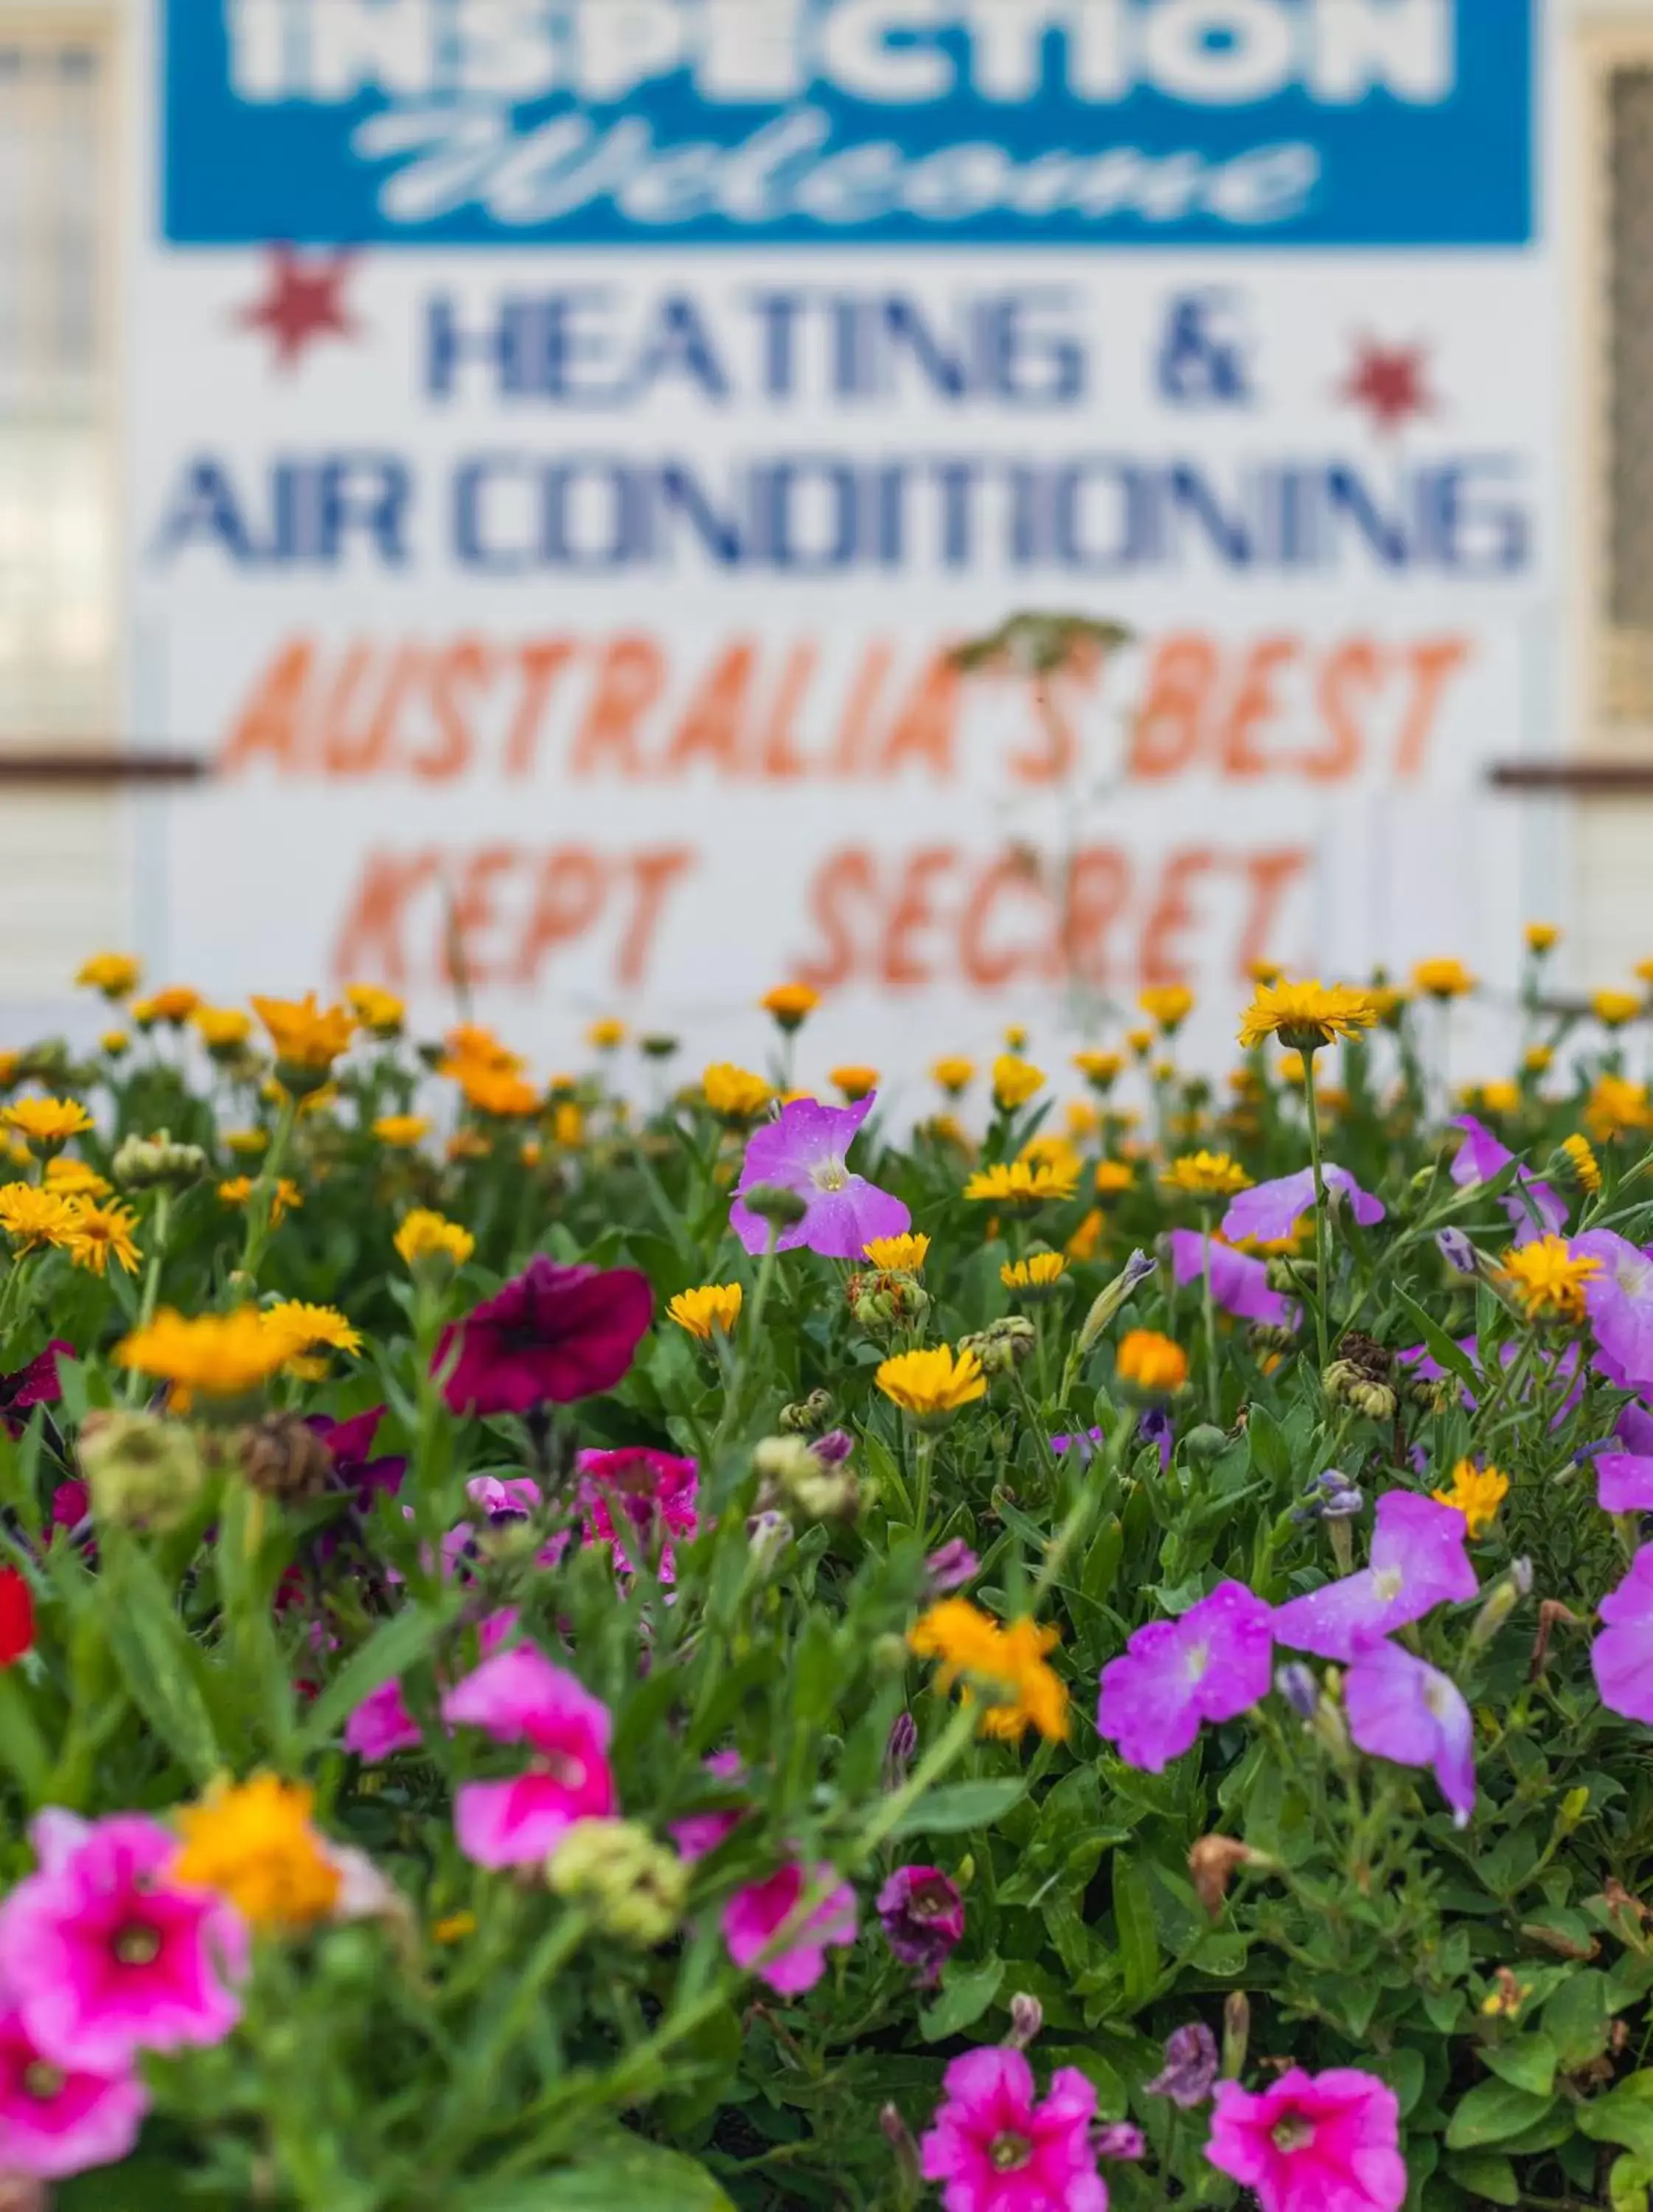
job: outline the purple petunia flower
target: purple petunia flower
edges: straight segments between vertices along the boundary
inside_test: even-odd
[[[1567,1206],[1553,1188],[1522,1168],[1517,1171],[1514,1187],[1500,1200],[1514,1230],[1513,1242],[1517,1247],[1559,1231],[1566,1218]],[[1452,1182],[1462,1189],[1494,1179],[1515,1158],[1515,1154],[1474,1115],[1465,1114],[1449,1123],[1466,1135],[1449,1170]]]
[[[1592,1646],[1591,1662],[1601,1700],[1611,1711],[1653,1725],[1653,1546],[1644,1546],[1637,1553],[1626,1576],[1599,1604],[1600,1618],[1608,1625],[1598,1633]]]
[[[1407,1491],[1386,1492],[1377,1503],[1369,1567],[1279,1607],[1273,1615],[1273,1634],[1280,1644],[1331,1659],[1351,1662],[1363,1646],[1429,1613],[1438,1603],[1474,1598],[1479,1586],[1466,1552],[1467,1521],[1460,1510]]]
[[[1653,1511],[1653,1456],[1602,1450],[1596,1453],[1597,1501],[1601,1510],[1613,1515]]]
[[[1243,1585],[1231,1581],[1221,1584],[1177,1620],[1150,1623],[1132,1635],[1126,1653],[1109,1662],[1102,1675],[1097,1723],[1099,1734],[1115,1743],[1127,1764],[1156,1773],[1194,1745],[1202,1722],[1230,1719],[1267,1696],[1270,1686],[1273,1641],[1271,1609]]]
[[[1596,1344],[1594,1366],[1617,1387],[1641,1391],[1653,1386],[1653,1258],[1612,1231],[1589,1231],[1569,1243],[1571,1256],[1588,1255],[1600,1262],[1599,1272],[1584,1285],[1585,1304]]]
[[[758,1255],[768,1249],[769,1225],[742,1203],[739,1194],[761,1184],[778,1185],[794,1192],[807,1206],[804,1218],[782,1231],[775,1243],[780,1251],[804,1247],[823,1256],[859,1261],[871,1241],[905,1232],[910,1226],[910,1212],[901,1200],[848,1170],[846,1155],[875,1103],[876,1092],[842,1109],[806,1098],[787,1103],[776,1121],[753,1131],[729,1218],[747,1252]]]
[[[383,1403],[343,1420],[335,1421],[325,1416],[307,1417],[307,1425],[325,1446],[331,1459],[336,1484],[354,1492],[356,1510],[364,1516],[371,1512],[374,1498],[380,1493],[393,1496],[399,1492],[407,1468],[407,1459],[399,1454],[372,1457],[374,1437],[388,1409]]]
[[[1249,1239],[1274,1243],[1291,1237],[1298,1221],[1313,1208],[1315,1195],[1314,1172],[1311,1165],[1294,1174],[1258,1184],[1240,1193],[1231,1202],[1221,1224],[1221,1235],[1236,1243]],[[1334,1205],[1346,1203],[1361,1227],[1374,1226],[1386,1218],[1383,1202],[1362,1190],[1349,1170],[1331,1164],[1323,1168],[1323,1176]]]
[[[1345,1707],[1352,1740],[1364,1752],[1406,1765],[1431,1767],[1459,1827],[1468,1825],[1475,1801],[1472,1716],[1464,1698],[1450,1678],[1387,1639],[1362,1649],[1343,1680]]]
[[[1219,1309],[1239,1318],[1272,1325],[1289,1325],[1297,1309],[1268,1286],[1267,1263],[1214,1239],[1210,1246],[1212,1298]],[[1203,1239],[1198,1231],[1176,1229],[1169,1233],[1175,1276],[1179,1285],[1200,1282],[1204,1272]]]
[[[1175,1423],[1168,1407],[1156,1405],[1145,1410],[1139,1419],[1137,1433],[1139,1441],[1155,1445],[1158,1449],[1162,1474],[1168,1468],[1174,1452],[1176,1434]]]
[[[1162,2072],[1145,2085],[1148,2094],[1166,2097],[1182,2110],[1194,2110],[1210,2096],[1219,2070],[1220,2059],[1217,2041],[1209,2026],[1198,2020],[1175,2029],[1164,2045]]]
[[[520,1274],[443,1334],[434,1364],[440,1370],[458,1336],[459,1355],[442,1389],[455,1412],[526,1413],[548,1401],[562,1403],[610,1390],[624,1376],[652,1317],[653,1295],[647,1277],[633,1268],[603,1270],[586,1265],[564,1267],[539,1254]]]
[[[930,1865],[905,1865],[896,1869],[877,1893],[876,1906],[890,1952],[899,1961],[917,1970],[922,1986],[933,1986],[965,1930],[964,1901],[956,1884],[944,1870]]]
[[[1630,1403],[1620,1408],[1615,1425],[1615,1433],[1628,1452],[1643,1456],[1653,1457],[1653,1413],[1640,1403]]]

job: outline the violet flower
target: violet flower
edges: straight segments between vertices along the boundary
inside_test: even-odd
[[[1093,2127],[1091,2138],[1092,2147],[1099,2160],[1109,2162],[1134,2162],[1141,2160],[1146,2155],[1147,2143],[1143,2131],[1131,2123],[1120,2122]]]
[[[610,1390],[624,1376],[653,1316],[653,1294],[646,1277],[635,1269],[603,1270],[586,1265],[564,1267],[539,1254],[520,1275],[442,1334],[434,1365],[441,1370],[457,1337],[459,1355],[442,1389],[447,1402],[456,1412],[524,1414],[549,1401],[564,1403]]]
[[[1164,2045],[1162,2072],[1145,2085],[1148,2093],[1165,2097],[1182,2110],[1194,2110],[1210,2096],[1219,2070],[1220,2057],[1215,2037],[1207,2024],[1195,2021],[1176,2029]]]
[[[1273,1614],[1273,1637],[1286,1647],[1347,1662],[1366,1644],[1427,1613],[1440,1603],[1473,1599],[1479,1588],[1466,1548],[1467,1522],[1462,1511],[1416,1493],[1394,1489],[1378,1498],[1368,1568],[1280,1606]]]
[[[1270,1686],[1273,1639],[1271,1608],[1242,1583],[1226,1581],[1176,1620],[1150,1623],[1132,1635],[1127,1651],[1103,1669],[1097,1724],[1100,1735],[1115,1744],[1127,1764],[1156,1773],[1194,1745],[1202,1723],[1229,1720],[1267,1696]]]
[[[933,1595],[945,1595],[962,1588],[975,1578],[981,1566],[977,1555],[963,1538],[955,1537],[948,1540],[927,1555],[925,1564],[927,1592]]]
[[[399,1491],[407,1469],[407,1458],[400,1455],[371,1456],[374,1437],[388,1409],[382,1403],[344,1420],[336,1421],[324,1416],[308,1416],[306,1425],[320,1438],[332,1461],[335,1485],[354,1492],[356,1511],[364,1516],[371,1513],[376,1495],[395,1496]]]
[[[876,1906],[889,1948],[898,1961],[917,1970],[921,1986],[933,1987],[939,1979],[941,1969],[964,1934],[965,1917],[963,1899],[955,1882],[940,1869],[927,1865],[905,1865],[896,1869],[877,1893]]]
[[[1643,1456],[1653,1457],[1653,1413],[1640,1403],[1632,1403],[1621,1407],[1615,1424],[1615,1433],[1628,1452]]]
[[[1170,1466],[1175,1446],[1175,1421],[1168,1407],[1159,1405],[1148,1407],[1142,1413],[1139,1421],[1137,1433],[1139,1441],[1157,1446],[1162,1475]]]
[[[782,1231],[775,1243],[779,1251],[804,1247],[825,1257],[860,1261],[868,1243],[908,1231],[911,1216],[904,1203],[847,1169],[846,1155],[875,1103],[874,1092],[842,1109],[809,1098],[787,1103],[777,1120],[754,1131],[750,1139],[730,1218],[732,1226],[749,1254],[761,1254],[768,1249],[771,1228],[741,1201],[739,1194],[763,1183],[793,1190],[806,1204],[804,1217]]]
[[[1297,1310],[1268,1285],[1267,1263],[1213,1238],[1210,1249],[1212,1299],[1218,1308],[1238,1318],[1273,1326],[1291,1325]],[[1204,1241],[1200,1231],[1174,1229],[1169,1235],[1176,1282],[1180,1285],[1201,1282],[1204,1272]]]
[[[681,1856],[690,1863],[714,1850],[747,1816],[749,1807],[738,1806],[688,1814],[667,1825]],[[702,1762],[705,1771],[714,1779],[732,1785],[744,1781],[745,1771],[740,1753],[736,1750],[727,1749],[709,1754]]]
[[[1591,1652],[1591,1666],[1601,1701],[1612,1712],[1653,1725],[1653,1545],[1639,1548],[1625,1578],[1602,1599],[1597,1611],[1607,1626],[1595,1636]]]
[[[1549,1184],[1535,1178],[1523,1167],[1518,1170],[1514,1186],[1500,1200],[1512,1224],[1514,1243],[1517,1247],[1559,1231],[1566,1218],[1567,1206]],[[1474,1115],[1466,1114],[1453,1120],[1449,1125],[1464,1133],[1465,1139],[1450,1165],[1450,1179],[1460,1189],[1493,1180],[1516,1156]]]
[[[1343,1695],[1351,1739],[1363,1751],[1404,1765],[1431,1767],[1459,1828],[1468,1826],[1475,1802],[1472,1717],[1468,1705],[1452,1679],[1387,1639],[1363,1648],[1344,1677]]]
[[[1078,1432],[1052,1434],[1048,1440],[1052,1454],[1059,1458],[1071,1450],[1077,1454],[1081,1466],[1087,1466],[1105,1441],[1104,1432],[1098,1425]]]
[[[1235,1196],[1221,1223],[1221,1235],[1235,1243],[1251,1239],[1262,1243],[1280,1243],[1291,1237],[1299,1220],[1312,1210],[1315,1200],[1314,1168],[1308,1166],[1292,1175],[1255,1185]],[[1334,1205],[1346,1202],[1360,1227],[1374,1226],[1385,1218],[1385,1208],[1381,1201],[1363,1190],[1348,1170],[1334,1164],[1323,1166],[1323,1179]]]

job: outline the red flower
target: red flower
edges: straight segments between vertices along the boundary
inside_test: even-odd
[[[653,1297],[647,1278],[635,1269],[601,1270],[587,1266],[561,1267],[543,1255],[534,1257],[526,1271],[443,1335],[435,1359],[439,1368],[449,1354],[457,1334],[460,1354],[443,1389],[448,1403],[456,1412],[524,1413],[548,1401],[567,1402],[611,1389],[623,1378],[652,1319]]]
[[[0,1568],[0,1667],[13,1665],[33,1648],[34,1635],[33,1603],[29,1583],[17,1569],[9,1566]]]

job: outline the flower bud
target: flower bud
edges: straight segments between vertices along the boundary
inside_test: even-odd
[[[1184,1440],[1184,1450],[1189,1459],[1198,1464],[1207,1464],[1218,1458],[1227,1447],[1229,1439],[1225,1431],[1213,1424],[1203,1423],[1192,1429]]]
[[[753,1568],[760,1581],[766,1581],[792,1542],[794,1532],[791,1522],[779,1511],[767,1509],[754,1515],[747,1521],[746,1532]]]
[[[207,1153],[198,1145],[173,1141],[165,1127],[150,1138],[128,1137],[114,1153],[110,1171],[112,1179],[122,1189],[133,1190],[154,1188],[185,1188],[204,1179],[208,1170]]]
[[[1218,2077],[1219,2057],[1216,2039],[1204,2021],[1194,2021],[1176,2029],[1164,2043],[1161,2073],[1145,2085],[1148,2094],[1166,2097],[1182,2110],[1193,2110],[1208,2099]]]
[[[928,1555],[925,1562],[927,1594],[933,1596],[944,1595],[964,1586],[975,1577],[981,1565],[976,1554],[962,1538],[952,1538]]]
[[[808,1203],[800,1194],[787,1186],[762,1182],[740,1194],[746,1208],[769,1226],[777,1235],[801,1222],[808,1212]]]
[[[1091,2147],[1098,2159],[1104,2161],[1119,2163],[1139,2160],[1146,2154],[1146,2140],[1141,2130],[1130,2123],[1121,2122],[1094,2126],[1091,2138]]]
[[[1275,1672],[1274,1686],[1297,1717],[1306,1723],[1314,1719],[1320,1697],[1319,1684],[1311,1669],[1300,1662],[1291,1662],[1280,1666]]]
[[[1463,1230],[1449,1226],[1437,1232],[1436,1243],[1443,1257],[1455,1272],[1464,1276],[1474,1278],[1480,1271],[1480,1257],[1471,1239]]]
[[[1133,1250],[1121,1272],[1096,1297],[1080,1328],[1075,1349],[1075,1357],[1082,1360],[1114,1319],[1137,1285],[1154,1272],[1156,1262],[1139,1249]]]
[[[919,2148],[908,2124],[894,2104],[889,2102],[881,2108],[878,2118],[879,2129],[894,2154],[897,2172],[897,2185],[902,2204],[915,2203],[922,2185],[922,2172]]]
[[[643,1034],[638,1040],[639,1048],[644,1056],[653,1060],[662,1061],[673,1056],[680,1048],[680,1041],[674,1036],[659,1031]]]
[[[320,1437],[296,1413],[272,1413],[240,1431],[236,1441],[241,1473],[251,1489],[277,1501],[292,1502],[319,1497],[325,1489],[332,1469],[332,1458]]]
[[[1254,1353],[1259,1357],[1272,1353],[1283,1354],[1294,1349],[1297,1341],[1297,1331],[1286,1324],[1258,1323],[1251,1326],[1248,1331],[1248,1342]]]
[[[763,1439],[753,1449],[753,1465],[763,1480],[759,1503],[775,1498],[811,1520],[852,1519],[860,1507],[860,1486],[854,1473],[841,1460],[824,1455],[799,1436],[791,1435]]]
[[[1023,1315],[1006,1316],[990,1324],[986,1330],[961,1337],[958,1350],[974,1352],[984,1372],[991,1376],[1006,1374],[1023,1364],[1036,1347],[1037,1335],[1036,1325]]]
[[[930,1297],[917,1279],[900,1272],[859,1273],[851,1275],[846,1285],[846,1297],[857,1324],[872,1334],[884,1334],[900,1327],[913,1327],[921,1322],[930,1308]]]
[[[665,1942],[679,1926],[689,1882],[689,1870],[684,1861],[638,1823],[612,1817],[577,1820],[568,1831],[547,1862],[547,1879],[553,1892],[567,1899],[577,1899],[592,1908],[600,1927],[617,1939],[644,1949]]]
[[[1531,1563],[1524,1558],[1516,1559],[1487,1591],[1468,1634],[1468,1647],[1472,1652],[1492,1641],[1524,1597],[1530,1594],[1533,1578]]]
[[[1266,1279],[1267,1287],[1280,1294],[1300,1294],[1305,1288],[1312,1290],[1317,1282],[1317,1263],[1310,1257],[1290,1257],[1276,1254],[1266,1261]]]
[[[207,1469],[198,1436],[185,1425],[139,1411],[99,1411],[88,1413],[81,1426],[78,1446],[81,1464],[89,1487],[94,1520],[131,1528],[165,1532],[181,1526],[190,1516],[205,1487]]]
[[[835,1409],[831,1394],[824,1389],[817,1389],[803,1400],[783,1406],[778,1418],[778,1425],[782,1432],[808,1434],[824,1429]]]
[[[1581,1785],[1567,1791],[1556,1814],[1553,1828],[1553,1839],[1559,1842],[1573,1833],[1587,1816],[1590,1801],[1590,1792],[1588,1787]]]
[[[1270,1869],[1278,1863],[1238,1839],[1212,1834],[1200,1838],[1189,1850],[1188,1862],[1194,1888],[1209,1917],[1214,1921],[1221,1917],[1228,1887],[1234,1873],[1242,1867]]]
[[[882,1770],[883,1786],[886,1792],[897,1789],[905,1779],[917,1751],[918,1739],[916,1726],[910,1714],[904,1710],[896,1716],[886,1741]]]
[[[1015,2050],[1025,2051],[1038,2036],[1043,2026],[1042,2007],[1036,1996],[1023,1992],[1016,1992],[1010,2000],[1011,2028],[1006,2039],[1006,2046]]]

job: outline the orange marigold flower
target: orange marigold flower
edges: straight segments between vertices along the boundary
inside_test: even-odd
[[[1470,994],[1475,988],[1476,979],[1456,957],[1437,957],[1415,963],[1412,975],[1413,988],[1421,994],[1443,1002]]]
[[[780,984],[766,993],[759,1003],[762,1010],[767,1012],[785,1033],[795,1032],[820,1005],[819,994],[808,985],[798,981]]]
[[[831,1070],[830,1079],[849,1103],[856,1103],[877,1091],[880,1080],[880,1073],[877,1068],[863,1064],[845,1064]]]
[[[1186,1352],[1174,1341],[1158,1332],[1135,1328],[1127,1334],[1118,1346],[1115,1365],[1119,1380],[1147,1395],[1170,1395],[1182,1389],[1188,1379],[1188,1364]]]
[[[94,955],[83,963],[74,978],[77,986],[94,989],[112,1002],[126,997],[136,989],[142,975],[139,961],[127,954],[106,951]]]
[[[314,1087],[295,1080],[299,1077],[325,1076],[336,1059],[348,1048],[356,1026],[354,1017],[342,1005],[321,1008],[313,990],[297,1002],[254,995],[251,1002],[269,1035],[281,1078],[289,1090]]]

